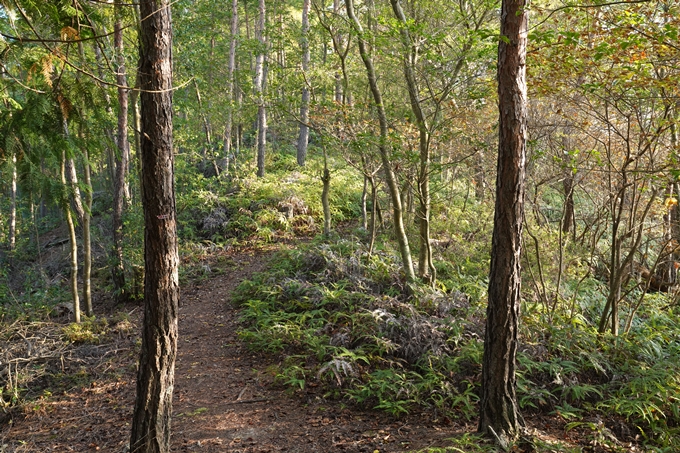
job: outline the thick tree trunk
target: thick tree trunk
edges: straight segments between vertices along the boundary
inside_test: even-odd
[[[112,218],[113,238],[113,248],[112,253],[114,261],[111,271],[116,299],[121,302],[126,300],[123,248],[123,216],[126,193],[126,179],[129,162],[128,117],[128,96],[126,71],[123,42],[123,35],[121,21],[121,10],[120,1],[116,1],[115,7],[116,21],[114,25],[114,43],[117,64],[116,77],[118,100],[119,105],[116,142],[118,150],[115,160],[115,170]]]
[[[516,396],[516,357],[520,310],[520,274],[521,242],[525,184],[527,99],[526,78],[527,13],[525,0],[503,0],[501,15],[501,38],[498,53],[499,139],[495,211],[488,296],[487,317],[483,360],[479,431],[492,437],[505,449],[518,436],[522,422]]]
[[[260,52],[256,55],[255,76],[255,89],[257,97],[258,106],[257,123],[257,177],[264,177],[265,173],[265,156],[266,144],[267,122],[267,114],[265,105],[264,92],[265,79],[266,41],[265,27],[266,19],[266,9],[265,0],[259,0],[259,14],[256,29],[256,37],[260,44],[261,48]]]
[[[172,110],[172,37],[170,0],[142,0],[140,6],[142,21],[140,38],[141,122],[142,193],[145,222],[145,250],[144,319],[141,350],[137,381],[137,392],[133,417],[130,447],[131,453],[168,453],[170,449],[170,426],[178,332],[178,302],[179,298],[177,237],[173,171]]]
[[[302,90],[302,95],[300,111],[300,124],[297,148],[297,160],[299,166],[305,166],[309,136],[309,129],[308,125],[309,117],[310,90],[307,84],[307,79],[305,75],[305,81]],[[308,35],[309,33],[309,20],[310,0],[303,0],[302,19],[302,37],[301,41],[302,59],[302,70],[304,75],[308,70],[310,62],[310,52]]]
[[[377,110],[380,127],[380,133],[379,150],[392,200],[395,229],[395,233],[398,243],[407,282],[412,284],[415,280],[415,276],[409,244],[404,225],[402,202],[397,179],[390,158],[387,141],[388,131],[388,125],[381,93],[377,83],[377,78],[372,59],[368,52],[367,45],[363,33],[363,29],[355,14],[353,0],[346,0],[345,4],[348,16],[357,34],[360,54],[366,70],[371,93]]]

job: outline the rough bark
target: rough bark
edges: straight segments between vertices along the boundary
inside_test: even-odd
[[[525,0],[503,0],[501,14],[501,39],[499,43],[498,58],[499,139],[495,209],[490,270],[480,406],[479,431],[493,438],[503,448],[507,448],[512,441],[518,437],[522,422],[516,396],[516,357],[520,310],[520,269],[522,224],[524,205],[526,150],[527,93],[525,68],[527,37],[527,16]]]
[[[305,82],[302,89],[302,94],[300,110],[300,121],[299,134],[297,148],[297,159],[298,165],[305,166],[309,136],[308,118],[309,114],[310,92],[305,75]],[[302,70],[304,75],[308,71],[310,62],[310,51],[308,35],[310,26],[309,21],[310,0],[303,0],[302,17],[302,36],[301,40],[302,60]]]
[[[411,283],[415,281],[415,276],[409,244],[404,225],[402,202],[399,186],[389,154],[387,141],[388,135],[388,125],[381,92],[377,82],[377,78],[372,58],[369,54],[362,27],[354,12],[354,0],[347,0],[345,3],[348,16],[357,35],[360,54],[365,67],[370,89],[377,111],[380,128],[379,151],[392,201],[396,238],[398,243],[407,282]]]
[[[170,0],[143,0],[140,5],[142,21],[140,39],[141,125],[142,193],[145,222],[145,240],[144,319],[141,350],[137,381],[137,393],[132,423],[130,449],[131,453],[168,453],[170,449],[170,426],[178,332],[178,302],[179,296],[177,239],[173,171],[172,112],[172,34]]]
[[[112,220],[113,236],[113,248],[112,252],[114,263],[111,270],[112,274],[112,279],[117,300],[121,302],[126,300],[123,248],[123,217],[126,193],[126,179],[129,162],[128,117],[128,96],[126,71],[123,42],[123,36],[121,20],[121,10],[120,1],[116,1],[115,8],[116,20],[114,26],[114,44],[117,66],[116,71],[117,95],[119,104],[116,142],[118,151],[115,157],[115,169]]]

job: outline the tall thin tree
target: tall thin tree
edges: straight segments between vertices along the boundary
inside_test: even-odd
[[[302,36],[300,41],[302,53],[302,70],[304,77],[304,84],[302,90],[302,94],[300,110],[300,121],[299,134],[297,146],[297,159],[298,165],[305,166],[309,136],[309,126],[308,128],[309,113],[310,91],[306,74],[309,69],[310,59],[309,32],[310,26],[309,22],[310,0],[303,0],[302,17]]]
[[[258,109],[257,120],[257,177],[264,177],[265,173],[265,159],[267,124],[267,115],[264,92],[265,87],[267,43],[265,25],[266,27],[266,7],[265,0],[259,0],[259,12],[255,32],[260,47],[256,56],[255,77],[254,84],[257,100]]]
[[[178,304],[179,294],[175,196],[174,191],[174,170],[172,128],[172,34],[170,0],[141,0],[140,7],[142,20],[140,40],[141,127],[142,193],[145,223],[145,250],[144,319],[141,350],[137,379],[137,391],[129,450],[133,453],[168,453],[170,449],[170,425],[178,331]]]
[[[353,0],[345,0],[346,11],[358,40],[359,52],[365,67],[369,86],[377,112],[380,132],[379,142],[378,146],[386,177],[387,184],[391,195],[396,236],[407,281],[412,284],[415,280],[415,276],[409,244],[404,223],[402,201],[399,186],[389,152],[388,135],[388,124],[381,92],[372,56],[370,55],[368,45],[363,28],[356,15]]]
[[[118,150],[115,157],[115,169],[112,219],[113,227],[113,253],[114,263],[112,267],[112,278],[118,301],[124,301],[127,297],[125,289],[125,277],[123,247],[123,220],[126,179],[129,162],[128,117],[128,95],[122,23],[122,8],[120,0],[116,0],[115,6],[114,43],[116,58],[116,77],[118,100],[118,117],[116,142]]]
[[[223,141],[224,145],[224,157],[226,161],[225,169],[228,173],[229,167],[229,160],[232,153],[234,111],[235,89],[236,87],[234,75],[236,64],[236,52],[238,40],[239,23],[238,8],[238,0],[232,0],[231,30],[229,57],[227,71],[227,83],[228,87],[227,100],[227,107],[228,109]]]
[[[516,357],[520,308],[520,252],[524,206],[526,151],[527,102],[526,71],[527,21],[526,0],[503,0],[501,14],[501,33],[498,51],[498,73],[499,139],[495,209],[488,296],[488,302],[482,374],[482,391],[480,405],[479,431],[491,436],[505,449],[518,436],[522,422],[516,396]]]

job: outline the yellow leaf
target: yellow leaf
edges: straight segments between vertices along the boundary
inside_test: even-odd
[[[69,26],[66,26],[61,29],[61,35],[63,40],[70,40],[77,39],[79,38],[79,34],[77,30]]]

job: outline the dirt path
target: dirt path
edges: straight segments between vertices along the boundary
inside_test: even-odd
[[[447,433],[436,427],[426,428],[407,420],[393,420],[383,414],[352,411],[336,402],[325,401],[312,388],[292,395],[271,385],[271,378],[266,369],[276,358],[260,356],[248,350],[236,337],[237,324],[236,313],[228,304],[229,294],[243,278],[264,268],[269,256],[234,256],[235,268],[224,277],[210,281],[184,293],[181,311],[179,355],[177,369],[173,452],[292,452],[309,453],[339,451],[358,452],[400,452],[441,442]],[[427,423],[427,419],[419,419],[421,423]]]
[[[247,453],[283,452],[300,453],[337,452],[402,452],[433,445],[445,445],[444,439],[452,434],[453,427],[432,426],[427,414],[416,414],[409,418],[396,420],[382,413],[356,411],[337,402],[324,400],[313,385],[294,394],[274,386],[268,369],[278,358],[261,356],[250,351],[237,337],[237,313],[229,304],[229,293],[244,279],[265,268],[272,252],[237,253],[227,259],[220,275],[183,289],[180,313],[180,339],[177,362],[173,425],[172,452],[220,452]],[[71,375],[79,370],[77,364],[65,365],[64,374],[69,376],[64,390],[45,397],[14,416],[12,422],[0,427],[0,453],[92,451],[123,453],[128,441],[135,386],[136,330],[111,348],[117,356],[95,371],[95,380],[85,379],[85,386]],[[141,310],[132,307],[137,316]]]

